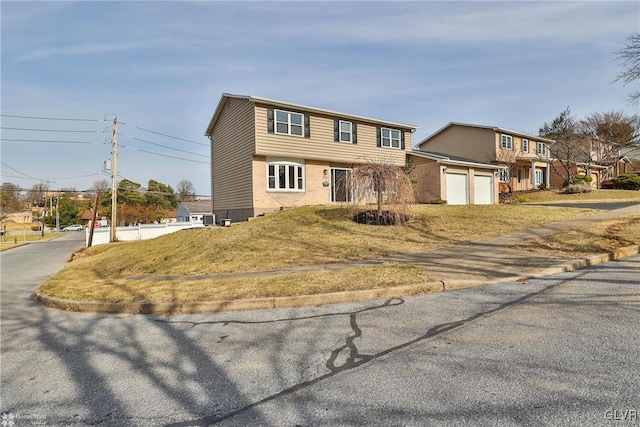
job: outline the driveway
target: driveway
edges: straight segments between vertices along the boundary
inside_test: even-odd
[[[35,420],[51,425],[155,426],[164,425],[438,425],[637,425],[640,402],[640,350],[640,286],[638,279],[640,257],[542,279],[500,284],[405,298],[315,307],[165,317],[77,313],[45,308],[27,297],[51,268],[36,261],[45,257],[34,244],[2,254],[2,335],[1,410],[19,426]],[[11,270],[12,256],[24,257],[31,268]],[[50,258],[62,256],[71,246],[51,246]]]

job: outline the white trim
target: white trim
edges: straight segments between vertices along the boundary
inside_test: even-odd
[[[296,192],[301,193],[305,192],[306,184],[305,176],[306,172],[305,163],[296,160],[272,159],[267,158],[265,170],[266,180],[265,190],[268,192]],[[283,188],[279,187],[280,181],[280,167],[284,167],[284,177],[285,187]],[[291,167],[294,167],[294,188],[289,188],[288,185],[291,179]],[[274,188],[270,188],[270,179],[273,175],[274,182]],[[270,167],[273,167],[274,174],[270,175]],[[302,188],[298,188],[301,180]]]
[[[338,127],[338,141],[341,142],[346,143],[353,144],[353,121],[339,120]],[[349,137],[349,139],[347,140],[343,140],[342,137],[343,132],[342,127],[343,123],[349,125],[349,131],[343,133],[348,133]]]
[[[273,117],[274,121],[274,134],[295,136],[304,138],[304,129],[305,125],[304,120],[304,114],[296,112],[278,109],[274,109],[274,113]],[[278,124],[287,124],[287,132],[280,132],[278,129]],[[287,115],[287,121],[278,121],[278,113],[283,113]],[[300,126],[300,134],[292,133],[292,126]],[[293,123],[292,119],[294,115],[300,116],[300,124]]]
[[[527,138],[522,138],[521,147],[521,151],[524,153],[529,153],[530,147],[529,139]],[[525,148],[525,143],[526,145],[526,151]]]
[[[440,164],[456,166],[472,166],[472,167],[497,170],[502,168],[505,166],[499,165],[482,163],[476,162],[469,160],[453,160],[448,157],[427,152],[417,150],[413,149],[409,154],[433,160]]]
[[[502,133],[500,135],[500,145],[501,149],[513,151],[514,148],[513,137],[514,136]]]
[[[397,129],[390,128],[384,127],[380,127],[380,143],[381,147],[388,148],[397,149],[401,149],[402,143],[402,134],[401,130]],[[384,142],[385,138],[383,134],[385,130],[389,132],[389,136],[386,138],[389,142],[389,145],[385,145]],[[397,132],[398,134],[397,138],[393,138],[393,132]],[[393,145],[393,141],[397,140],[397,147]]]

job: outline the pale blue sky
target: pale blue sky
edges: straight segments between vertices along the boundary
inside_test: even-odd
[[[52,188],[73,187],[83,191],[108,175],[99,174],[104,160],[110,158],[110,121],[103,121],[116,113],[121,124],[119,175],[146,186],[150,178],[175,187],[182,178],[192,180],[199,195],[210,195],[209,151],[204,132],[222,92],[258,96],[419,126],[413,141],[418,142],[451,121],[498,126],[532,134],[568,106],[580,118],[593,112],[622,111],[633,115],[639,110],[625,101],[631,89],[613,81],[622,70],[614,52],[624,47],[631,33],[640,31],[640,2],[590,1],[354,2],[25,2],[1,1],[1,41],[2,181],[28,188],[42,180],[50,180]],[[93,119],[87,122],[19,119],[6,115]],[[82,132],[27,131],[7,128],[88,131]],[[67,141],[39,143],[14,140]],[[183,138],[168,138],[157,133]]]

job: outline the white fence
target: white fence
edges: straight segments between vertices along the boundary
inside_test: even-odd
[[[145,240],[154,238],[185,229],[205,227],[202,221],[193,221],[191,222],[183,222],[160,224],[143,224],[136,226],[128,226],[116,227],[116,237],[118,241],[126,241]],[[94,233],[92,242],[92,246],[109,243],[111,234],[111,227],[99,227],[94,229]],[[87,227],[85,245],[88,246],[89,234],[90,230]]]

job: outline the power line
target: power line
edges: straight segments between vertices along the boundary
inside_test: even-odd
[[[120,147],[127,148],[136,151],[159,156],[176,159],[186,161],[197,163],[205,164],[209,165],[209,162],[205,162],[201,161],[188,159],[179,157],[162,154],[149,151],[140,149],[138,149],[120,144]]]
[[[187,142],[208,147],[210,145],[208,144],[199,142],[186,139],[169,135],[151,130],[131,125],[131,127],[147,132],[163,136],[170,138]],[[126,125],[126,123],[120,123]]]
[[[6,127],[0,127],[0,129],[13,130],[31,131],[50,132],[76,133],[98,133],[98,131],[88,130],[66,130],[44,129],[22,128]]]
[[[172,147],[156,143],[150,141],[135,137],[131,137],[127,135],[121,135],[141,142],[142,142],[157,146],[168,149],[185,153],[197,156],[208,158],[209,156],[197,153],[179,149]]]
[[[38,178],[33,177],[26,174],[22,172],[17,170],[14,168],[3,162],[0,162],[1,165],[8,168],[13,171],[22,175],[30,179],[33,179],[38,180]]]
[[[79,141],[57,140],[42,140],[20,139],[12,139],[0,138],[0,141],[14,142],[18,142],[41,143],[57,143],[80,144],[105,144],[103,143],[99,143],[91,141]]]
[[[26,116],[12,115],[0,114],[0,117],[5,117],[25,119],[51,120],[66,121],[87,121],[96,122],[101,121],[97,119],[93,119],[71,118],[58,118],[46,117]]]

